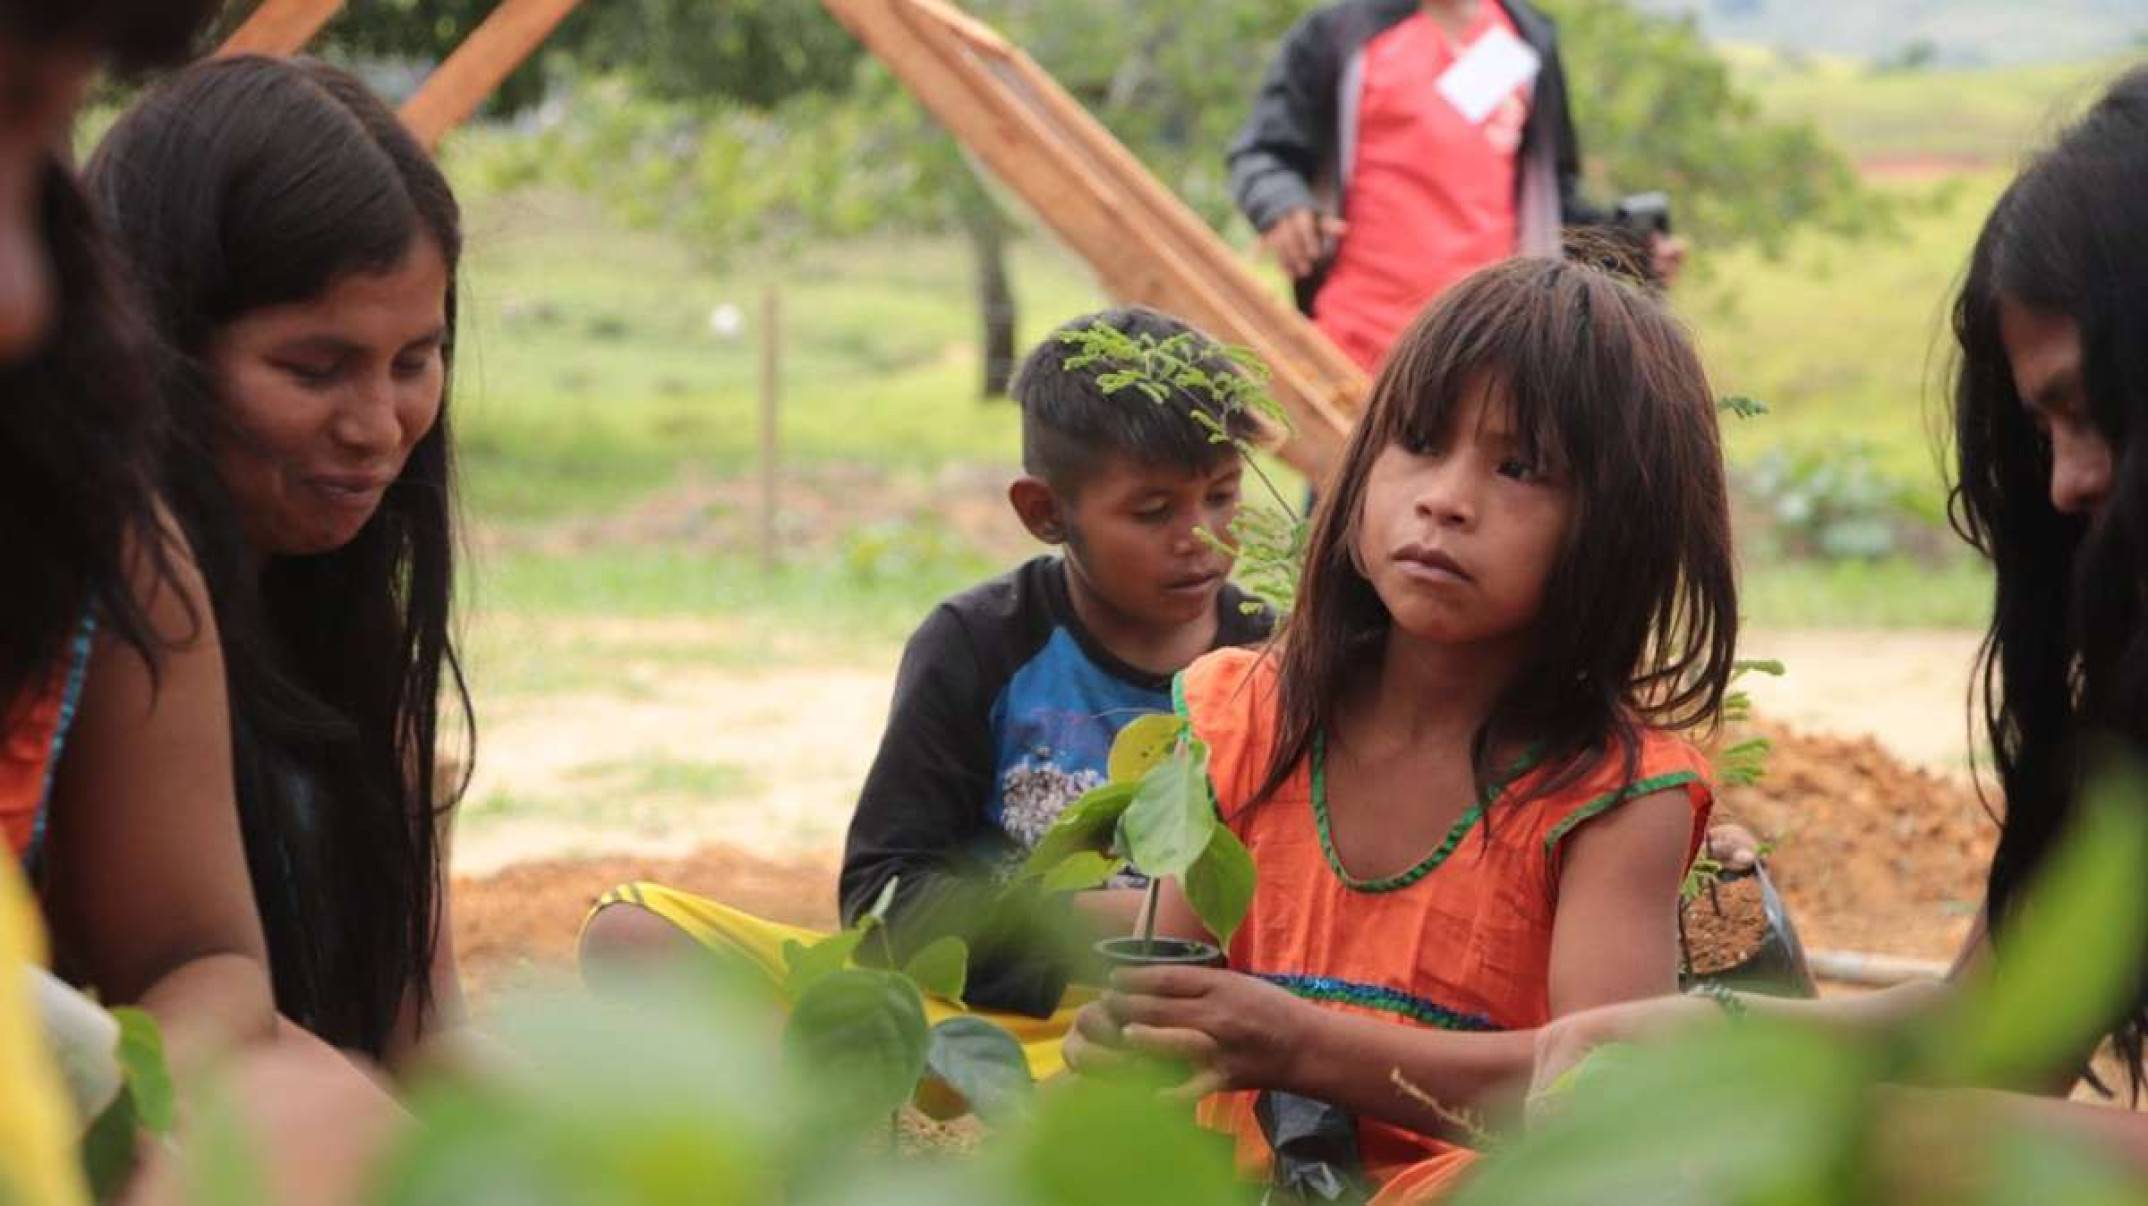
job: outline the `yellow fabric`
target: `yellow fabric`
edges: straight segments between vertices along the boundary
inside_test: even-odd
[[[599,899],[589,916],[614,903],[638,905],[673,925],[702,946],[740,956],[777,981],[787,971],[782,949],[788,940],[810,945],[831,936],[824,932],[769,921],[701,896],[649,882],[636,882],[614,888]],[[931,1025],[966,1013],[999,1024],[1021,1044],[1033,1076],[1040,1082],[1065,1070],[1062,1045],[1078,1009],[1095,996],[1090,990],[1071,987],[1057,1011],[1047,1019],[969,1007],[926,993],[926,1016]]]
[[[5,859],[0,872],[0,1087],[0,1200],[43,1206],[68,1206],[89,1201],[76,1157],[74,1114],[46,1046],[42,1027],[35,1014],[24,967],[44,960],[43,935],[14,859]]]

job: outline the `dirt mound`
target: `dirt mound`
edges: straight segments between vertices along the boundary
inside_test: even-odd
[[[610,888],[627,881],[650,880],[706,895],[772,920],[827,929],[836,926],[836,864],[832,861],[785,861],[764,859],[730,847],[709,847],[682,859],[619,857],[522,863],[487,877],[456,879],[453,889],[453,920],[460,971],[473,998],[482,999],[519,975],[572,968],[581,921],[596,898]]]
[[[1770,870],[1807,949],[1844,949],[1938,958],[1950,957],[1968,932],[1979,904],[1997,830],[1970,785],[1902,765],[1869,739],[1804,735],[1764,724],[1759,729],[1776,742],[1767,777],[1759,784],[1726,792],[1716,815],[1745,823],[1777,847],[1769,857]]]
[[[1904,766],[1870,740],[1809,736],[1763,725],[1777,747],[1763,783],[1726,792],[1717,815],[1741,821],[1778,846],[1769,857],[1771,871],[1807,949],[1847,949],[1936,958],[1951,956],[1971,926],[1997,830],[1965,784]],[[711,846],[682,859],[619,857],[522,863],[489,877],[458,879],[454,887],[455,933],[463,973],[474,995],[481,997],[525,971],[571,968],[579,924],[596,895],[625,880],[648,879],[703,893],[771,919],[818,927],[836,924],[834,861],[766,859],[730,846]]]

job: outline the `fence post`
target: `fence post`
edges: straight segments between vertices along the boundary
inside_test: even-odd
[[[778,427],[780,392],[781,333],[781,305],[779,287],[772,282],[764,286],[762,301],[759,388],[759,466],[760,470],[759,527],[760,556],[763,572],[773,571],[778,564],[777,525],[778,495]]]

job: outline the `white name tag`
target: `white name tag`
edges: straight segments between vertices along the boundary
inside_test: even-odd
[[[1471,124],[1482,124],[1501,103],[1517,89],[1533,81],[1541,66],[1540,54],[1505,28],[1495,28],[1472,44],[1442,75],[1436,85],[1440,94]]]

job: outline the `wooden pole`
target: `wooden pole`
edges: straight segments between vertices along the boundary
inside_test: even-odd
[[[781,347],[781,308],[779,287],[772,282],[764,287],[760,328],[759,413],[759,539],[763,572],[774,571],[779,561],[777,523],[779,476],[778,472]]]
[[[343,6],[344,0],[263,0],[243,24],[215,52],[217,57],[251,53],[280,56],[297,54]]]
[[[929,111],[1094,270],[1106,290],[1121,300],[1151,304],[1181,315],[1225,340],[1252,347],[1274,372],[1273,388],[1295,427],[1279,452],[1316,481],[1335,463],[1368,387],[1366,376],[1296,312],[1248,272],[1241,260],[1036,64],[996,33],[941,0],[823,0],[823,4],[882,61]]]
[[[503,0],[452,54],[438,66],[400,111],[403,119],[424,146],[434,150],[444,135],[468,119],[492,92],[541,45],[547,36],[578,6],[579,0]]]

